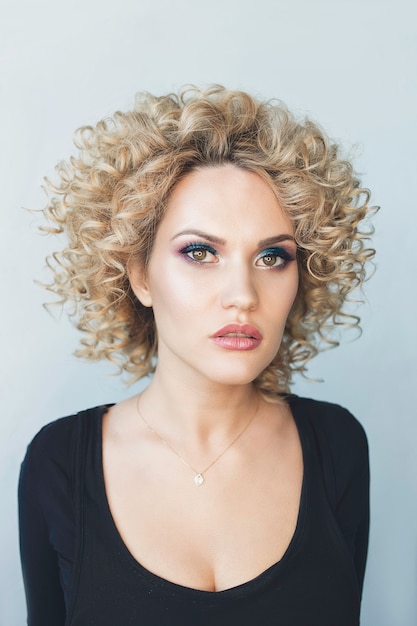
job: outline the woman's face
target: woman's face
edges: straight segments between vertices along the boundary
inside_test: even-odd
[[[153,307],[158,339],[158,368],[164,368],[172,377],[185,376],[187,382],[203,380],[226,384],[245,384],[254,380],[270,363],[279,349],[287,317],[297,293],[298,273],[292,223],[284,213],[268,184],[256,174],[228,164],[191,171],[176,185],[169,199],[166,213],[158,228],[149,264],[145,276],[139,267],[130,267],[130,277],[134,293],[144,305]]]

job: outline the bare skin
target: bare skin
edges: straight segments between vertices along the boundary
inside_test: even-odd
[[[257,175],[228,165],[194,171],[181,180],[171,195],[165,215],[158,229],[147,271],[133,263],[128,271],[132,289],[143,305],[153,309],[158,334],[158,365],[151,383],[140,399],[140,410],[155,430],[199,472],[209,465],[250,422],[246,431],[206,473],[204,484],[197,487],[193,481],[194,473],[144,423],[137,412],[137,397],[110,408],[103,421],[103,463],[107,495],[114,522],[129,552],[147,569],[165,579],[187,587],[208,591],[221,591],[251,580],[282,558],[294,534],[299,508],[303,470],[302,453],[296,425],[286,404],[266,402],[251,383],[275,357],[298,286],[298,273],[292,224],[279,205],[268,184]],[[212,339],[218,330],[231,324],[255,332],[229,333],[219,342]],[[259,342],[253,339],[259,331]]]
[[[299,507],[303,469],[301,449],[296,427],[288,408],[261,401],[256,417],[239,441],[207,472],[205,483],[197,488],[193,482],[193,472],[188,468],[146,428],[136,412],[136,398],[113,407],[105,416],[103,423],[104,465],[107,496],[115,524],[128,550],[141,565],[163,578],[184,586],[207,591],[221,591],[252,579],[282,558],[295,531]],[[175,443],[175,448],[198,469],[208,464],[236,434],[232,430],[219,446],[220,435],[198,442],[191,437]]]

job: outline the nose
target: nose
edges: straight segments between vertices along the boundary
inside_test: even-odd
[[[224,281],[222,286],[221,299],[222,306],[225,308],[235,308],[242,311],[255,310],[258,305],[259,299],[254,277],[249,269],[240,265],[229,269],[225,272]]]

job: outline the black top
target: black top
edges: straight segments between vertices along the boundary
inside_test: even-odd
[[[21,555],[28,610],[28,625],[33,626],[228,626],[235,624],[242,626],[353,626],[359,624],[360,597],[366,560],[369,521],[368,504],[369,479],[367,441],[362,427],[350,413],[336,405],[290,396],[288,400],[299,432],[303,454],[304,472],[300,507],[295,533],[282,559],[254,579],[225,591],[215,592],[200,591],[172,583],[150,572],[134,559],[124,544],[111,517],[104,486],[101,437],[102,417],[108,407],[98,407],[56,421],[43,428],[30,444],[22,466],[19,489]]]

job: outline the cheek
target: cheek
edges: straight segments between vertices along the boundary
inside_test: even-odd
[[[293,284],[289,285],[288,290],[288,296],[281,310],[281,314],[282,326],[281,330],[284,334],[287,321],[291,314],[294,305],[297,300],[298,290],[299,284],[297,279]]]
[[[179,271],[176,262],[158,267],[153,265],[149,274],[149,282],[150,290],[152,295],[153,307],[156,320],[173,318],[179,325],[186,318],[201,312],[207,299],[207,290],[203,288],[202,281],[191,280],[185,271]]]
[[[298,293],[299,285],[299,276],[298,269],[297,267],[297,271],[293,281],[292,282],[291,288],[289,291],[288,305],[287,306],[288,310],[287,315],[289,314],[296,299]]]
[[[287,317],[289,314],[297,296],[299,283],[298,268],[296,268],[287,274],[279,285],[275,287],[276,299],[276,304],[281,316]]]

